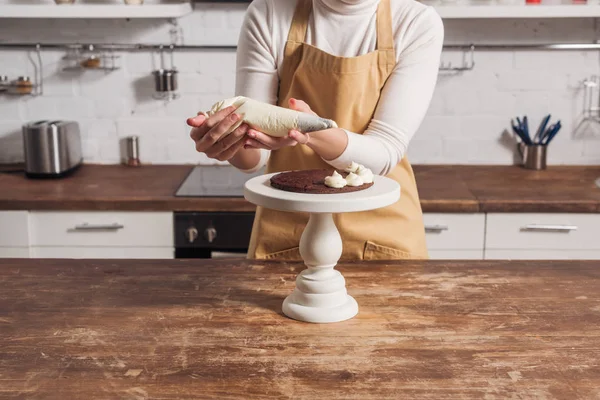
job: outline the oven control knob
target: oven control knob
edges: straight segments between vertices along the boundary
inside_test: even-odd
[[[190,227],[186,230],[186,236],[189,243],[193,243],[198,237],[198,231],[194,226]]]
[[[205,237],[208,242],[211,243],[215,240],[217,236],[217,232],[215,228],[213,227],[209,227],[205,230],[204,235]]]

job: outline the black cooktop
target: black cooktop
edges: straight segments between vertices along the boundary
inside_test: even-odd
[[[243,187],[246,181],[256,176],[264,174],[264,170],[260,170],[255,173],[249,174],[241,172],[235,168],[230,166],[195,166],[184,180],[178,189],[175,195],[177,197],[243,197]]]

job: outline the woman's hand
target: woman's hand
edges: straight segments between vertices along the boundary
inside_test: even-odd
[[[192,127],[190,136],[194,141],[198,152],[205,153],[208,157],[222,161],[227,161],[234,157],[238,151],[244,147],[244,137],[248,131],[248,127],[245,123],[241,125],[224,138],[223,136],[241,117],[234,112],[236,108],[233,105],[222,110],[209,117],[201,114],[187,120],[187,124]]]
[[[287,137],[272,137],[263,133],[250,128],[247,133],[248,139],[245,140],[244,148],[254,148],[272,150],[276,150],[285,147],[298,145],[298,143],[303,144],[308,144],[309,140],[309,136],[308,133],[302,133],[296,130],[291,130]],[[289,101],[289,109],[316,115],[304,101],[291,98]]]

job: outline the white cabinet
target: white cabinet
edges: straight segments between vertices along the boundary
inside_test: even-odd
[[[482,260],[484,255],[484,249],[478,250],[433,250],[429,249],[428,251],[430,259],[435,260]]]
[[[31,247],[31,257],[36,258],[58,258],[81,259],[85,258],[90,259],[170,259],[174,258],[174,252],[173,248],[167,247]]]
[[[427,243],[430,259],[483,259],[485,227],[485,214],[449,214],[425,213],[424,218]]]
[[[581,259],[596,258],[600,252],[600,214],[585,214],[563,213],[558,214],[540,213],[492,213],[487,215],[485,250],[485,258],[490,259]]]
[[[485,254],[485,258],[489,260],[508,260],[512,259],[521,260],[567,260],[571,259],[582,260],[600,260],[600,250],[550,250],[547,249],[543,250],[486,250]]]
[[[0,258],[29,258],[30,256],[30,249],[27,247],[0,247]]]
[[[29,231],[28,212],[24,211],[0,211],[0,258],[24,258],[29,257]]]
[[[174,258],[173,221],[172,213],[168,212],[35,212],[21,211],[17,212],[0,212],[0,257],[71,258],[132,258],[136,259],[151,258]]]
[[[168,212],[30,212],[31,246],[67,246],[76,247],[80,246],[99,247],[173,247],[173,228],[172,213]]]

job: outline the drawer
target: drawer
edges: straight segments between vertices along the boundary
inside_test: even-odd
[[[31,246],[106,247],[173,247],[173,228],[172,213],[162,212],[30,212]]]
[[[30,252],[28,247],[0,247],[0,258],[29,258],[30,256]]]
[[[25,247],[29,246],[28,211],[0,211],[0,246],[11,247]]]
[[[600,260],[600,250],[487,250],[485,253],[485,259],[490,260]]]
[[[483,260],[483,249],[480,250],[429,250],[430,259],[435,260]]]
[[[518,249],[529,250],[541,249],[560,250],[577,249],[600,250],[600,214],[552,214],[534,213],[510,214],[494,213],[487,215],[486,242],[485,249],[507,249],[514,250]]]
[[[170,259],[174,259],[174,248],[170,247],[111,247],[31,247],[31,258],[54,258],[77,259]]]
[[[423,215],[426,232],[426,237],[427,245],[429,250],[454,250],[461,249],[482,250],[484,246],[485,222],[485,214],[449,214],[427,213]]]

